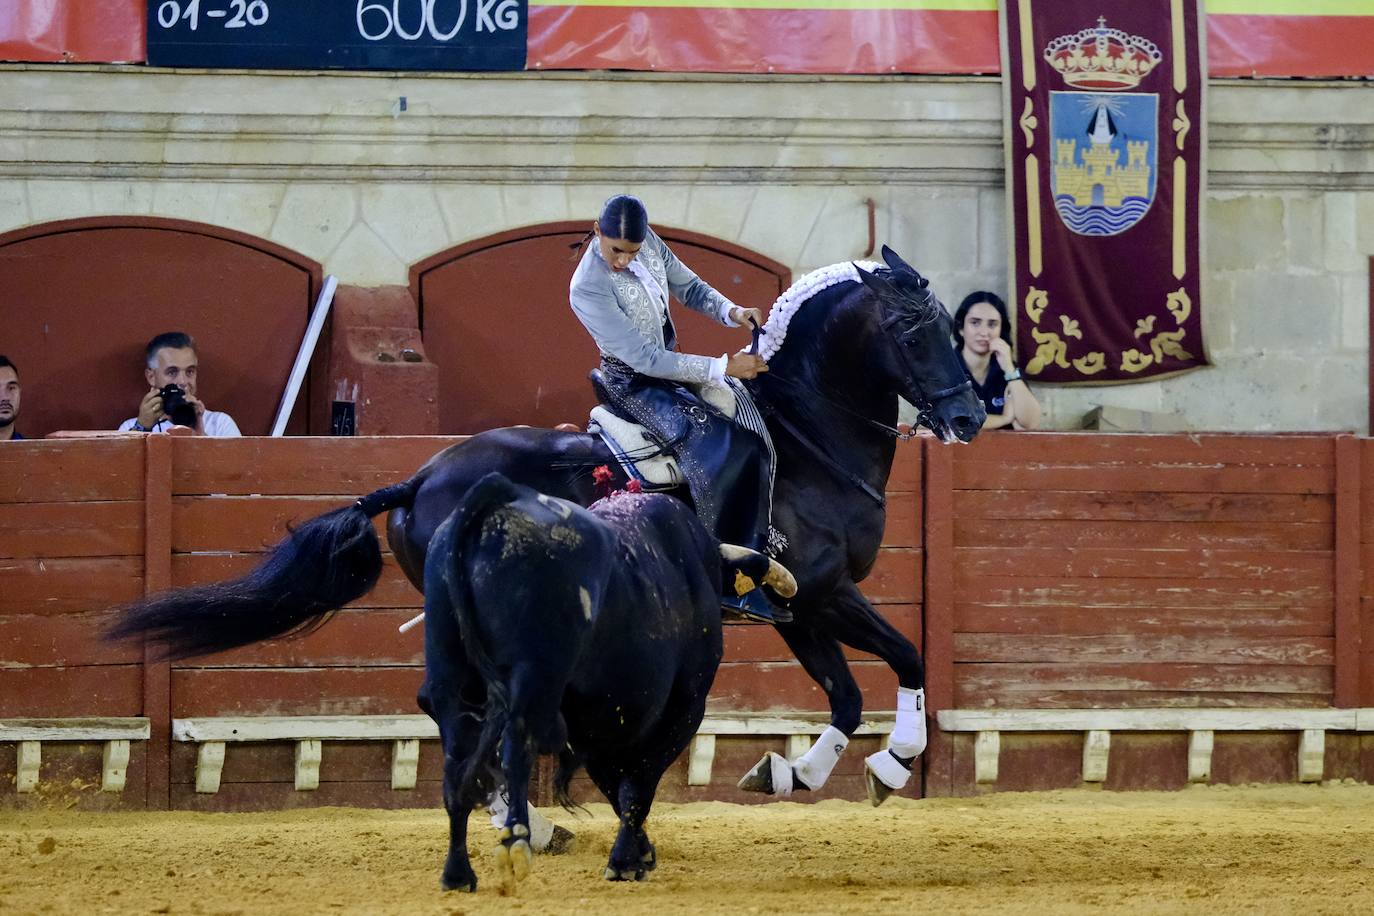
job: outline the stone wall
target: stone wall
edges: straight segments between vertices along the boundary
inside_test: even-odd
[[[517,226],[567,219],[592,219],[603,198],[627,188],[647,199],[653,221],[731,240],[791,266],[795,273],[863,254],[869,243],[866,199],[876,204],[876,234],[927,273],[949,304],[974,287],[1005,291],[1007,262],[1000,93],[996,79],[691,76],[648,74],[539,74],[418,76],[172,72],[122,67],[0,67],[0,231],[55,220],[114,214],[154,215],[212,223],[257,235],[317,259],[344,284],[405,284],[410,264],[453,245]],[[1374,251],[1374,88],[1367,84],[1279,82],[1214,82],[1209,99],[1210,174],[1206,232],[1205,330],[1214,367],[1160,382],[1097,388],[1038,388],[1052,426],[1070,428],[1096,403],[1180,413],[1198,430],[1367,430],[1368,260]]]

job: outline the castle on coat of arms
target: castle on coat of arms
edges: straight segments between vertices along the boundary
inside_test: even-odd
[[[1149,141],[1126,141],[1127,162],[1120,165],[1120,150],[1112,148],[1113,129],[1107,107],[1099,107],[1095,114],[1090,146],[1079,153],[1077,140],[1055,138],[1056,155],[1053,167],[1053,180],[1056,197],[1067,197],[1077,206],[1119,207],[1126,198],[1149,199],[1150,193]]]

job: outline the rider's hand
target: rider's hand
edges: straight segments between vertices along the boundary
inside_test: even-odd
[[[990,350],[997,360],[1000,367],[1004,373],[1012,371],[1015,367],[1010,346],[1004,339],[998,337],[993,339],[990,345]]]
[[[152,388],[144,397],[139,405],[137,420],[138,425],[145,429],[151,429],[162,418],[164,407],[159,388]]]
[[[733,306],[730,311],[730,319],[740,326],[748,327],[751,319],[761,327],[764,324],[762,312],[758,309]]]
[[[745,352],[740,352],[729,356],[725,372],[727,376],[743,379],[751,379],[764,372],[768,372],[768,365],[761,357]]]

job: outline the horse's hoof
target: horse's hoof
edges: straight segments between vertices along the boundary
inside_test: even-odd
[[[792,768],[785,758],[774,752],[768,752],[755,767],[737,783],[737,787],[744,791],[757,792],[770,795],[790,796],[793,788]]]
[[[879,806],[895,791],[904,787],[910,778],[912,771],[909,763],[905,763],[888,750],[880,750],[865,758],[865,778],[868,797],[874,807]]]
[[[446,892],[451,891],[460,891],[470,893],[475,893],[477,888],[477,880],[475,875],[468,878],[462,878],[452,879],[446,876],[441,877],[441,890]]]
[[[499,872],[502,876],[507,890],[513,890],[514,883],[525,879],[531,872],[533,853],[527,838],[529,829],[517,824],[513,827],[503,828],[500,835],[501,843],[492,850]]]
[[[651,871],[656,869],[657,864],[656,853],[656,849],[651,842],[647,851],[641,857],[641,864],[644,871]]]
[[[646,872],[644,868],[629,868],[621,870],[608,865],[603,872],[603,876],[605,880],[614,882],[627,881],[643,881],[646,877]]]
[[[893,790],[884,784],[871,769],[865,768],[867,796],[874,807],[878,807],[892,794]]]
[[[551,839],[543,851],[546,855],[558,855],[571,852],[576,844],[576,834],[564,827],[555,824],[553,829]]]

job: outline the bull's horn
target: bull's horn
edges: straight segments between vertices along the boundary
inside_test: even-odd
[[[764,583],[770,586],[780,597],[789,598],[797,594],[798,586],[794,577],[786,567],[772,558],[768,558],[768,570],[764,577]],[[745,547],[721,542],[720,549],[721,556],[726,560],[737,563],[762,554]]]

